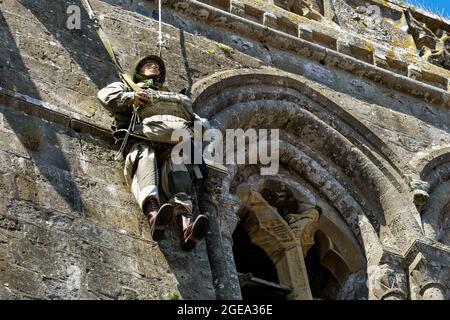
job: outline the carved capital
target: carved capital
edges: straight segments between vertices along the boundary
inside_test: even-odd
[[[241,215],[241,224],[247,232],[251,239],[251,242],[262,248],[273,262],[276,267],[279,279],[281,284],[288,286],[293,290],[289,298],[294,299],[311,299],[312,297],[305,265],[300,247],[291,229],[284,219],[280,216],[275,208],[269,205],[261,194],[251,189],[249,185],[245,184],[241,184],[236,188],[236,193],[241,200],[244,209]]]
[[[312,205],[310,208],[308,208],[299,214],[288,214],[285,218],[296,238],[300,243],[302,248],[303,256],[306,257],[309,249],[315,244],[314,237],[315,232],[319,229],[319,223],[320,213],[317,207]]]
[[[369,266],[368,271],[369,288],[374,298],[381,300],[405,300],[408,296],[408,291],[407,276],[405,270],[395,263],[384,263],[384,264]]]

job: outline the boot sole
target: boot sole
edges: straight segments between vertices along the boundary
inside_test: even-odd
[[[189,251],[193,250],[196,245],[197,242],[201,240],[206,236],[208,227],[208,219],[204,216],[198,216],[196,220],[194,222],[192,232],[190,236],[184,241],[182,243],[182,249],[185,251]]]
[[[171,222],[173,214],[173,206],[169,204],[164,204],[160,209],[155,220],[155,222],[151,229],[151,233],[153,241],[161,241],[164,236],[166,226]]]

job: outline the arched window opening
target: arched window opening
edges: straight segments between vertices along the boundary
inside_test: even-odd
[[[321,252],[320,248],[322,239],[321,240],[320,231],[315,235],[315,243],[308,251],[305,261],[311,291],[313,299],[326,300],[334,300],[338,299],[341,288],[339,283],[330,271],[330,270],[323,265],[321,261]]]
[[[276,268],[272,261],[267,255],[263,249],[252,243],[248,234],[242,226],[238,225],[233,235],[233,251],[236,267],[240,277],[241,289],[243,300],[254,300],[258,299],[271,300],[285,300],[287,295],[290,293],[290,288],[280,285]]]

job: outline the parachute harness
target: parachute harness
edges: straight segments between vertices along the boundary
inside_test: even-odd
[[[89,17],[92,22],[101,41],[113,62],[116,70],[120,77],[123,83],[135,92],[140,92],[144,90],[137,85],[129,75],[124,72],[116,57],[110,41],[101,26],[99,18],[93,9],[91,5],[89,0],[83,0],[86,9]],[[138,115],[136,106],[133,105],[133,112],[131,120],[127,132],[123,141],[117,153],[115,158],[116,160],[120,159],[122,153],[125,148],[127,142],[129,138],[130,132],[134,131],[136,123],[138,120]],[[159,55],[161,58],[161,51],[163,46],[162,27],[161,15],[162,11],[161,0],[158,0],[159,18],[159,30],[158,41]]]

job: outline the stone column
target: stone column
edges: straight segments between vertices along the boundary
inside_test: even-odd
[[[224,179],[223,177],[214,177],[211,172],[212,177],[201,186],[199,194],[199,201],[200,211],[209,217],[209,230],[206,239],[206,243],[216,297],[218,300],[238,300],[242,299],[239,280],[234,261],[232,246],[232,232],[238,219],[234,212],[231,204],[227,204],[222,201],[229,194],[225,192],[222,184]],[[224,225],[224,221],[230,221],[234,218],[233,226]]]
[[[446,294],[446,287],[442,278],[442,271],[440,267],[436,265],[433,265],[432,261],[428,260],[420,253],[419,253],[409,268],[411,295],[411,299],[416,300],[445,300]]]

